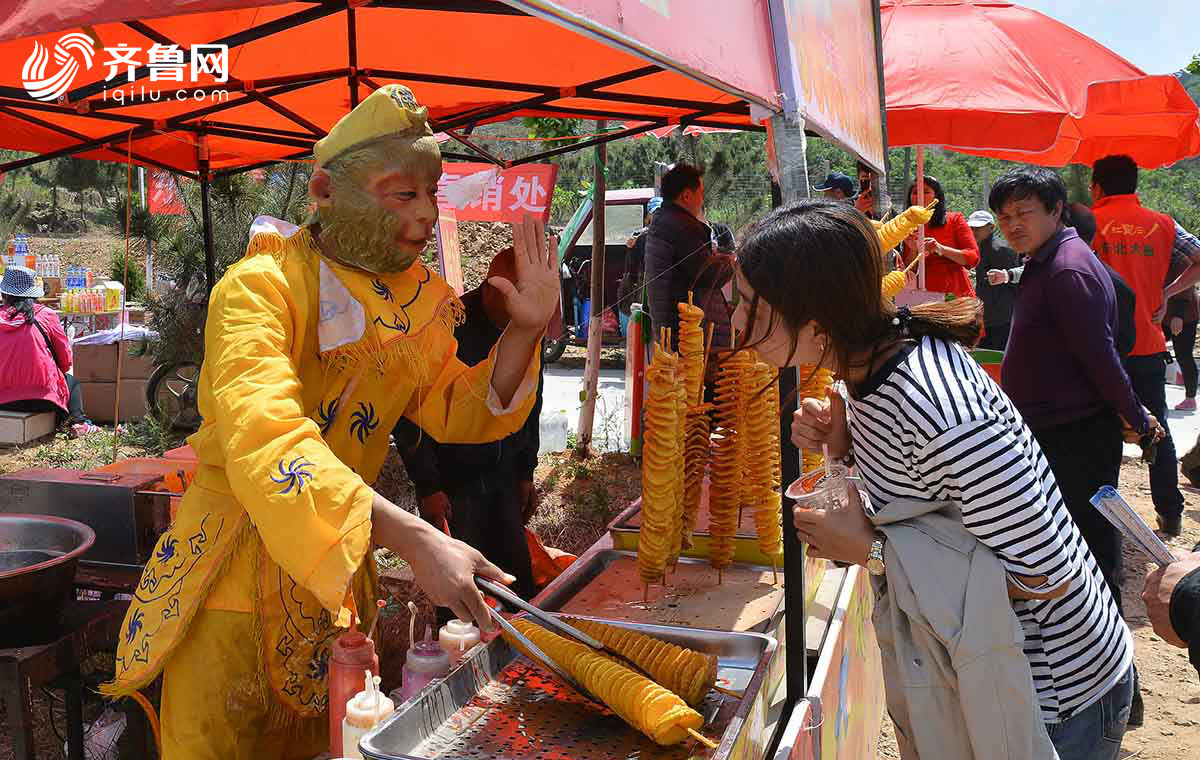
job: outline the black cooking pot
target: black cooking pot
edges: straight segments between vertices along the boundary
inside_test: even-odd
[[[95,543],[95,533],[88,525],[69,519],[42,515],[0,514],[0,647],[34,640],[55,627],[65,604],[71,598],[78,559]]]

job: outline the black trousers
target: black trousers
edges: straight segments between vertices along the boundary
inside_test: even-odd
[[[1200,372],[1194,354],[1197,332],[1197,321],[1184,322],[1181,331],[1177,334],[1173,334],[1165,322],[1163,328],[1165,336],[1171,340],[1174,355],[1184,379],[1186,397],[1195,398],[1197,394],[1197,388]]]
[[[1050,428],[1034,431],[1034,435],[1047,458],[1068,510],[1099,567],[1120,611],[1121,610],[1122,538],[1121,534],[1089,501],[1102,486],[1118,487],[1123,444],[1121,419],[1114,411],[1107,411],[1093,416]]]
[[[65,411],[54,403],[46,400],[35,400],[13,401],[0,405],[0,409],[8,411],[29,412],[52,412],[56,414],[56,419],[58,426],[66,422],[72,424],[83,422],[86,418],[83,407],[81,388],[77,380],[70,373],[63,373],[69,391],[68,410]]]
[[[986,326],[985,335],[977,347],[981,349],[1004,351],[1006,348],[1011,328],[1011,323],[1003,323],[1005,324],[989,325]]]
[[[510,589],[527,601],[535,595],[532,567],[517,493],[514,484],[505,487],[493,489],[486,492],[454,495],[449,496],[452,512],[449,524],[451,535],[473,547],[502,570],[516,577]],[[439,623],[443,623],[454,617],[448,609],[438,608]]]
[[[1178,485],[1179,470],[1175,446],[1170,432],[1165,387],[1165,354],[1126,357],[1124,364],[1134,391],[1143,404],[1168,433],[1158,444],[1156,457],[1149,467],[1152,498],[1156,513],[1166,517],[1179,517],[1183,514],[1184,500]]]

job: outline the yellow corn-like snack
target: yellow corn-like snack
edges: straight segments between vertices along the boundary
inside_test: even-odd
[[[679,390],[677,380],[678,357],[655,344],[652,362],[646,369],[647,391],[645,402],[645,425],[642,469],[643,483],[642,513],[643,519],[639,534],[638,563],[640,577],[647,584],[660,582],[675,542],[679,541],[682,503],[682,477],[679,448],[681,420],[679,409]]]
[[[719,569],[728,566],[732,561],[745,462],[745,441],[742,434],[745,424],[746,401],[745,374],[751,363],[747,351],[739,351],[725,357],[720,367],[716,387],[716,424],[715,448],[711,466],[710,499],[710,564]]]
[[[705,345],[702,325],[704,310],[690,303],[678,303],[679,323],[679,351],[683,368],[682,376],[686,410],[683,417],[683,499],[679,551],[693,546],[692,535],[696,522],[704,474],[709,458],[709,445],[710,423],[707,413],[709,406],[703,406],[704,412],[696,412],[702,402]],[[672,560],[679,554],[675,551]]]
[[[754,510],[757,505],[757,501],[752,492],[747,486],[755,481],[757,474],[754,470],[756,466],[755,457],[749,446],[749,438],[743,448],[743,473],[738,510],[737,525],[740,529],[743,512],[747,509]],[[757,354],[752,348],[745,351],[747,358],[747,367],[743,376],[743,403],[746,408],[744,422],[741,432],[745,436],[751,423],[750,418],[750,401],[759,388],[755,386],[755,367],[760,360]]]
[[[778,429],[778,416],[772,417],[767,389],[776,374],[769,365],[759,361],[749,370],[747,385],[750,396],[746,416],[746,468],[741,489],[754,511],[759,549],[769,557],[782,556],[781,502],[773,474],[773,457],[771,429]],[[778,445],[773,448],[778,452]]]
[[[880,244],[883,251],[890,251],[901,243],[921,225],[929,222],[933,215],[932,203],[929,207],[913,206],[896,216],[876,228],[880,240]]]
[[[676,413],[676,438],[672,462],[674,504],[672,513],[673,521],[668,528],[671,536],[668,563],[673,565],[681,554],[683,540],[681,527],[683,520],[685,492],[685,458],[687,410],[688,404],[684,385],[678,382],[675,389]],[[681,379],[677,374],[677,380]]]
[[[690,406],[700,403],[700,392],[703,382],[704,348],[704,337],[701,325],[704,315],[703,309],[687,303],[678,303],[679,326],[678,349],[682,365],[682,381],[686,395],[686,403]]]
[[[907,284],[907,277],[905,272],[897,270],[889,273],[882,278],[882,293],[885,298],[893,298],[903,290]]]
[[[660,745],[674,745],[688,738],[688,729],[697,730],[703,725],[703,717],[684,702],[682,698],[640,674],[582,644],[553,633],[533,623],[518,618],[512,621],[513,626],[622,719]],[[520,650],[520,645],[505,634],[510,644]]]
[[[569,624],[598,640],[607,647],[633,662],[659,684],[683,698],[690,705],[699,706],[716,682],[718,661],[716,657],[665,642],[647,635],[621,627],[593,621],[567,618]]]
[[[832,374],[829,370],[823,368],[818,370],[814,373],[814,365],[805,364],[798,367],[798,375],[803,385],[799,388],[797,393],[798,399],[813,398],[823,399],[827,396],[827,392],[833,381]],[[804,450],[802,454],[802,472],[809,472],[821,468],[825,461],[820,451]]]
[[[706,404],[689,409],[685,418],[684,487],[684,498],[681,528],[681,546],[686,549],[693,546],[693,533],[696,524],[705,473],[708,466],[711,452],[710,442],[711,420],[709,413],[713,406]]]

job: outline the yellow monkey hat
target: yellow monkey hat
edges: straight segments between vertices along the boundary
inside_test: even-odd
[[[325,137],[315,143],[314,152],[316,166],[322,167],[352,149],[374,140],[394,135],[409,134],[417,138],[434,134],[428,122],[427,108],[419,105],[410,89],[400,84],[390,84],[374,91],[349,113],[341,118]]]

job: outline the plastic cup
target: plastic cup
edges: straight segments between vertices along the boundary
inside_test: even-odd
[[[805,509],[830,509],[846,505],[848,499],[846,493],[848,470],[844,465],[831,465],[827,474],[825,468],[804,474],[785,489],[785,495],[795,501],[795,506]]]

